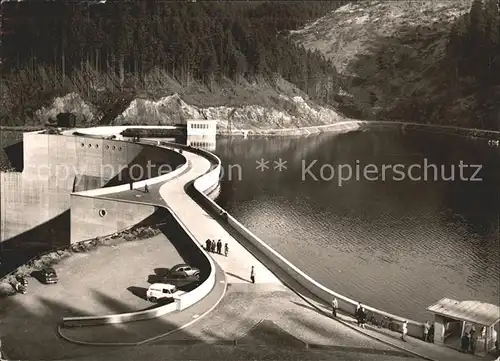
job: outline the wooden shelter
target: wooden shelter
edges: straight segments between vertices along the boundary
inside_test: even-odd
[[[434,315],[434,343],[443,343],[448,336],[453,335],[462,337],[466,331],[468,327],[476,329],[480,342],[484,344],[484,352],[487,353],[494,347],[495,343],[498,339],[500,333],[494,330],[495,326],[500,322],[500,307],[495,305],[479,301],[459,301],[447,298],[444,298],[426,309]],[[459,325],[458,331],[453,325]]]

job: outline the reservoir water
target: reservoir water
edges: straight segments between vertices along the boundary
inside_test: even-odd
[[[336,135],[328,134],[304,138],[218,139],[216,152],[220,157],[226,170],[218,203],[268,244],[313,278],[335,291],[368,305],[419,321],[430,319],[426,307],[443,297],[465,300],[472,299],[498,304],[500,277],[499,213],[500,209],[500,152],[483,141],[472,141],[447,135],[418,133],[405,134],[398,131],[374,131]],[[344,164],[344,175],[349,164],[355,174],[357,164],[361,175],[339,183],[338,173],[332,178],[331,169],[337,170]],[[257,162],[262,159],[267,162],[268,169],[256,170]],[[273,169],[280,157],[287,169]],[[389,169],[397,164],[405,179]],[[365,166],[378,169],[363,176]],[[465,165],[481,165],[479,173],[472,177],[477,167],[465,167]],[[427,174],[417,168],[427,165]],[[446,180],[452,176],[453,167],[455,181]],[[304,171],[316,159],[309,172]],[[437,165],[437,179],[432,165]],[[385,164],[386,168],[384,180],[382,168]],[[323,166],[323,180],[319,169]],[[460,174],[460,161],[464,165]]]

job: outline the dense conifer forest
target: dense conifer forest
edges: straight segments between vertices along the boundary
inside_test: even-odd
[[[352,99],[341,95],[340,88],[348,93],[355,80],[338,73],[332,63],[318,51],[311,52],[289,38],[289,30],[297,29],[352,1],[135,1],[109,0],[105,2],[29,1],[2,3],[1,75],[0,124],[5,125],[37,124],[35,111],[52,103],[54,97],[74,92],[96,107],[100,117],[91,121],[105,124],[121,113],[131,100],[139,96],[154,99],[174,93],[166,84],[173,79],[183,89],[198,83],[209,89],[223,88],[229,83],[261,81],[272,86],[280,78],[290,82],[317,103],[331,105],[349,116],[366,119],[409,120],[461,125],[500,130],[500,0],[474,0],[469,13],[458,19],[450,32],[445,56],[442,62],[434,64],[424,76],[434,80],[435,86],[421,97],[412,97],[391,109],[382,109],[374,119],[369,113],[375,102],[373,97]],[[467,103],[464,118],[452,122],[448,111],[458,102]],[[387,64],[378,63],[379,56],[368,60],[378,66],[398,66],[395,59],[384,55]],[[219,103],[209,105],[225,105],[222,97]],[[199,105],[206,106],[202,98]]]
[[[450,34],[448,45],[448,65],[449,87],[451,97],[462,96],[465,102],[474,102],[473,110],[477,118],[475,123],[477,127],[495,130],[500,130],[500,0],[474,0],[469,13],[461,18],[454,24]]]
[[[488,87],[500,84],[500,0],[474,0],[470,12],[455,23],[452,29],[448,46],[450,55],[453,60],[454,64],[455,75],[465,77],[470,76],[476,80],[479,87]]]
[[[116,0],[100,4],[65,2],[28,1],[3,4],[2,45],[2,80],[5,91],[2,101],[2,124],[23,124],[33,117],[33,111],[46,104],[55,96],[75,91],[94,103],[102,101],[104,93],[133,92],[146,86],[152,75],[161,70],[183,85],[195,81],[209,86],[223,79],[256,78],[271,79],[280,77],[296,85],[315,100],[327,103],[333,99],[337,76],[334,66],[318,52],[312,53],[293,43],[285,36],[287,30],[297,28],[348,2],[258,2],[221,2],[129,1]]]

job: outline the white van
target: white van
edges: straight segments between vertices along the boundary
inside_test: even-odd
[[[155,302],[158,300],[168,298],[172,298],[177,295],[184,293],[178,290],[174,285],[161,283],[155,283],[150,285],[148,289],[146,294],[148,301]]]

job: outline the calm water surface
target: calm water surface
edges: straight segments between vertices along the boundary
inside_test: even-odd
[[[460,300],[475,299],[498,304],[500,277],[499,213],[500,155],[498,150],[478,141],[467,141],[462,138],[431,134],[385,131],[316,136],[298,139],[218,139],[216,151],[228,171],[229,165],[241,165],[241,177],[238,181],[237,167],[233,166],[232,181],[226,173],[218,202],[252,231],[309,275],[333,290],[366,304],[417,320],[428,319],[425,308],[444,296]],[[455,178],[460,178],[458,166],[461,159],[465,164],[482,164],[481,182],[452,181],[434,181],[433,169],[428,170],[428,181],[393,180],[391,171],[386,171],[386,180],[351,179],[339,186],[338,179],[314,181],[309,175],[303,180],[302,161],[307,165],[314,160],[318,161],[312,172],[319,178],[320,165],[356,164],[395,165],[424,164],[424,158],[430,164],[445,165],[446,177],[450,177],[452,164],[456,169]],[[271,168],[261,172],[255,169],[257,159],[269,159]],[[287,169],[280,172],[272,168],[273,161],[279,158],[286,160]],[[413,170],[414,177],[424,174]],[[465,171],[464,176],[471,177],[470,171]]]

